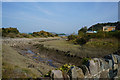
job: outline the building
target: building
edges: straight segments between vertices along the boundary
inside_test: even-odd
[[[85,33],[97,33],[97,31],[88,31]]]
[[[117,26],[103,26],[103,31],[109,32],[110,31],[115,31],[115,27]]]

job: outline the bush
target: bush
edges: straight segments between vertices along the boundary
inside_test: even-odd
[[[72,35],[74,34],[68,36],[68,40],[75,40],[77,37],[77,35]]]
[[[32,36],[37,37],[51,37],[58,36],[53,34],[42,30],[43,31],[38,32],[34,32],[33,31]]]
[[[2,36],[6,37],[7,35],[11,33],[14,34],[18,34],[20,32],[16,29],[18,28],[13,28],[9,27],[11,28],[2,28]]]

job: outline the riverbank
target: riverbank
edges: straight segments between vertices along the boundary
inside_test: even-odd
[[[65,64],[70,64],[78,66],[81,66],[85,57],[94,57],[92,58],[98,57],[102,57],[104,56],[112,53],[112,48],[111,50],[107,49],[100,49],[95,47],[91,47],[91,43],[93,46],[93,42],[91,41],[86,44],[83,46],[73,44],[65,39],[58,37],[54,37],[56,38],[11,38],[3,39],[3,74],[4,72],[3,76],[5,79],[8,75],[8,77],[15,77],[14,75],[10,75],[6,73],[14,74],[17,73],[21,74],[25,74],[27,75],[22,75],[22,77],[33,77],[31,78],[37,77],[41,77],[46,74],[49,70],[53,70],[54,69],[59,68]],[[9,71],[9,68],[6,66],[12,66],[12,70],[11,67]],[[35,74],[29,74],[33,72],[34,72],[35,70]],[[21,77],[19,74],[17,77]],[[17,72],[13,70],[18,70]],[[16,69],[16,65],[18,65],[17,67]],[[115,46],[117,44],[116,42]],[[25,71],[24,69],[25,67]],[[95,49],[97,50],[94,50]]]
[[[2,56],[3,54],[2,59],[3,64],[2,67],[2,74],[3,72],[2,77],[5,78],[31,78],[29,77],[33,78],[37,78],[41,77],[49,71],[49,70],[54,69],[53,64],[52,66],[51,60],[47,59],[42,61],[43,57],[42,56],[41,61],[38,60],[34,57],[39,55],[36,54],[38,53],[35,53],[30,50],[27,51],[27,49],[32,48],[30,42],[34,44],[35,44],[40,41],[46,40],[47,39],[38,39],[36,40],[38,41],[34,41],[37,39],[32,39],[21,38],[19,39],[3,39],[2,48]],[[54,40],[50,38],[48,39],[47,40]],[[54,39],[56,39],[55,37]],[[48,63],[49,61],[49,65]]]

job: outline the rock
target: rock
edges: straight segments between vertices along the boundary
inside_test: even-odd
[[[119,69],[118,68],[118,64],[114,64],[113,70]]]
[[[84,75],[82,69],[77,67],[74,67],[72,70],[72,77],[73,79],[84,78]]]
[[[110,69],[109,72],[109,78],[113,78],[117,76],[118,70],[116,69],[117,70]]]
[[[56,79],[55,80],[62,78],[60,79],[63,80],[63,78],[62,71],[58,70],[53,70],[52,69],[51,74],[52,79]]]
[[[109,71],[108,70],[104,70],[106,71],[102,71],[100,74],[100,78],[102,79],[105,78],[108,78]]]
[[[84,78],[84,76],[83,72],[81,68],[78,68],[77,71],[77,78]]]
[[[63,72],[63,76],[64,80],[70,80],[70,79],[69,75],[65,72]]]
[[[118,68],[117,77],[120,77],[120,68]]]
[[[89,67],[88,65],[90,72],[90,74],[93,75],[97,74],[100,70],[100,62],[98,58],[94,58],[90,60],[89,61]]]
[[[71,73],[72,71],[72,78],[77,79],[77,74],[76,67],[72,68]]]
[[[94,58],[94,60],[97,66],[98,72],[101,71],[100,66],[100,60],[98,58]]]
[[[100,66],[101,70],[106,70],[110,67],[108,65],[110,64],[103,59],[99,59],[100,61]]]
[[[112,60],[109,60],[109,68],[112,68],[113,64]]]
[[[120,56],[118,55],[114,55],[117,59],[118,63],[120,63]]]
[[[113,63],[113,64],[117,64],[118,62],[116,56],[115,57],[112,53],[111,55]]]
[[[86,65],[82,65],[81,69],[82,69],[85,76],[91,75],[90,74],[88,68],[87,69]]]
[[[90,71],[90,75],[91,74],[93,75],[97,73],[97,67],[94,61],[95,60],[89,60],[89,66],[88,66]]]
[[[118,61],[116,56],[112,54],[111,54],[113,65],[113,70],[116,70],[118,67]]]

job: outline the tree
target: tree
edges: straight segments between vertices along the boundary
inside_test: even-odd
[[[78,32],[78,36],[81,32],[86,33],[87,29],[87,26],[84,26],[86,27],[82,27]]]
[[[116,30],[120,30],[120,21],[116,26]]]

